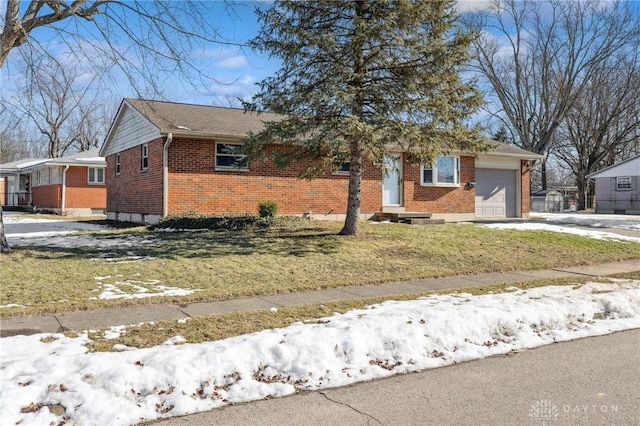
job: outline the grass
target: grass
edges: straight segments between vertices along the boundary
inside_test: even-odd
[[[114,230],[93,235],[98,242],[94,247],[67,249],[35,248],[14,248],[9,254],[0,256],[0,305],[17,304],[25,307],[0,308],[1,317],[58,313],[142,304],[169,303],[180,304],[250,296],[302,291],[350,285],[359,285],[474,273],[539,269],[640,258],[640,244],[592,239],[572,235],[541,231],[496,230],[472,225],[453,224],[425,227],[363,223],[359,237],[337,237],[341,223],[291,222],[285,227],[253,231],[178,233],[150,232],[140,227]],[[98,283],[126,286],[148,283],[155,280],[164,286],[198,290],[188,296],[139,299],[94,300],[102,291]],[[133,241],[131,247],[118,250],[107,246],[113,239]],[[132,254],[148,260],[130,262]]]
[[[265,310],[229,313],[190,318],[186,321],[182,320],[161,321],[126,327],[120,337],[105,339],[106,328],[89,332],[91,342],[87,345],[90,350],[100,352],[114,351],[114,345],[124,345],[137,348],[147,348],[159,345],[173,337],[180,336],[184,338],[184,343],[199,343],[218,340],[263,330],[286,327],[296,322],[307,322],[330,316],[336,313],[341,313],[390,300],[414,300],[418,298],[443,292],[427,292],[410,295],[399,295],[391,297],[382,297],[280,308],[275,313]],[[583,284],[593,279],[583,277],[573,277],[491,285],[485,285],[455,290],[456,293],[467,293],[475,295],[508,292],[512,286],[522,289],[526,289],[549,285],[568,285],[573,286]],[[626,275],[619,278],[628,278]]]

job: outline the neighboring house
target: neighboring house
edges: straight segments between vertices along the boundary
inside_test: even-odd
[[[4,206],[15,206],[32,207],[37,210],[66,215],[78,215],[103,214],[106,207],[106,197],[105,174],[106,162],[104,158],[99,156],[98,149],[88,151],[60,158],[22,160],[0,165],[0,177],[4,182],[0,189],[4,186],[5,192],[1,198]]]
[[[124,99],[120,106],[100,152],[107,159],[107,214],[109,219],[153,224],[165,215],[195,212],[206,214],[233,214],[256,213],[259,201],[272,200],[278,204],[280,214],[305,215],[320,219],[343,219],[346,212],[348,185],[348,163],[341,164],[312,180],[298,179],[303,165],[294,164],[285,169],[277,169],[271,160],[256,161],[248,164],[234,150],[241,145],[249,132],[259,132],[263,127],[263,120],[273,119],[273,114],[245,114],[243,110],[208,106],[130,99]],[[364,219],[382,211],[428,212],[432,217],[453,221],[489,218],[527,217],[529,210],[529,169],[541,161],[542,156],[496,142],[494,151],[476,157],[463,153],[455,153],[438,159],[435,165],[413,165],[408,162],[406,153],[398,152],[388,155],[384,160],[386,174],[379,163],[366,163],[362,178],[361,199],[361,212]],[[270,151],[284,148],[274,143]]]
[[[42,160],[38,159],[31,158],[7,163],[0,164],[0,205],[12,207],[21,206],[31,206],[31,198],[30,173],[21,171],[20,166],[24,164],[30,164]]]
[[[595,180],[596,213],[607,214],[631,214],[635,215],[640,214],[640,155],[634,157],[603,169],[587,176],[590,179]]]

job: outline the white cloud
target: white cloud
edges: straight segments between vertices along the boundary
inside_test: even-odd
[[[458,0],[456,6],[459,12],[463,13],[466,12],[477,11],[481,10],[490,9],[493,2],[490,0]]]
[[[226,58],[215,63],[214,68],[230,69],[236,69],[243,68],[249,66],[249,63],[245,55],[237,55],[232,57]]]

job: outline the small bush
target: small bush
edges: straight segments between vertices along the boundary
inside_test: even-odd
[[[258,209],[259,217],[262,218],[271,219],[275,217],[277,213],[277,203],[270,201],[263,201],[258,204]]]
[[[234,216],[190,214],[188,215],[176,215],[168,216],[156,224],[151,227],[151,229],[170,229],[181,230],[192,229],[227,230],[237,230],[261,228],[268,228],[269,222],[267,219],[251,215]]]

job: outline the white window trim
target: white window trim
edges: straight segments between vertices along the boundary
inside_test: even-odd
[[[228,166],[221,166],[217,164],[218,152],[218,148],[217,150],[218,145],[231,145],[242,146],[242,143],[222,142],[216,142],[214,148],[214,171],[236,171],[249,172],[249,166],[244,167]],[[236,155],[228,154],[220,154],[223,156],[232,156],[237,157]]]
[[[88,185],[104,185],[105,183],[105,175],[104,171],[105,169],[101,167],[88,167],[87,170],[87,179]],[[91,172],[89,172],[93,169],[94,171],[94,176],[97,180],[98,174],[98,170],[102,170],[102,181],[98,181],[98,180],[91,181],[90,176],[91,176]]]
[[[148,170],[149,157],[149,153],[148,144],[146,143],[142,145],[141,152],[141,171],[145,171]],[[146,157],[147,163],[146,167],[145,165],[144,167],[144,161]]]
[[[121,162],[120,153],[116,153],[115,156],[115,175],[118,176],[120,175],[121,169]]]
[[[430,167],[426,167],[423,165],[420,166],[420,186],[446,187],[460,187],[461,174],[460,157],[458,156],[442,156],[445,157],[450,157],[455,159],[455,166],[454,179],[457,181],[453,183],[425,182],[424,181],[424,170],[428,169],[432,170],[432,175],[434,179],[437,179],[437,161]]]
[[[621,177],[616,177],[616,191],[631,191],[632,187],[632,180],[630,176],[619,176]],[[628,185],[628,188],[621,188],[622,180],[625,180],[624,185]]]

